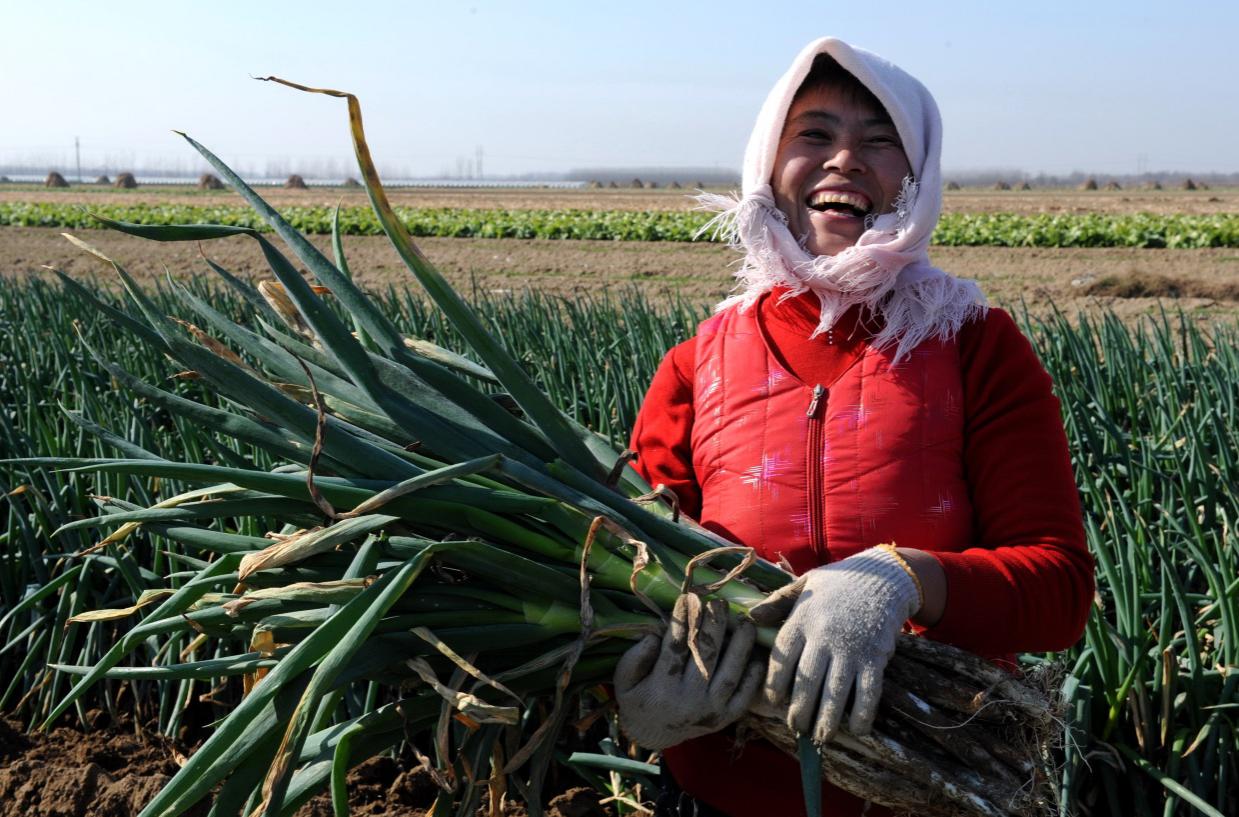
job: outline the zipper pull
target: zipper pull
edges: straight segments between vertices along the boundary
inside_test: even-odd
[[[821,398],[825,395],[826,391],[825,387],[818,383],[813,389],[811,401],[805,415],[811,418],[815,417],[818,409]]]

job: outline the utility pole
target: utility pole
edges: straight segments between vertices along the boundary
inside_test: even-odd
[[[483,147],[479,145],[476,148],[476,169],[477,179],[481,180],[483,177]]]
[[[81,161],[80,154],[80,137],[75,136],[75,148],[76,158],[77,178],[78,184],[82,183]]]

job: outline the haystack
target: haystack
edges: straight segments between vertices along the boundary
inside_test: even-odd
[[[1209,190],[1209,185],[1204,182],[1197,182],[1196,185],[1198,190]]]
[[[606,186],[610,189],[618,189],[618,185],[616,181],[613,180]]]
[[[1095,179],[1091,178],[1091,177],[1081,184],[1078,189],[1085,191],[1094,191],[1098,190],[1098,185]]]
[[[645,189],[657,189],[659,186],[657,182],[653,181],[649,181],[644,184]]]
[[[303,177],[297,174],[293,174],[288,177],[283,187],[290,189],[308,189]]]
[[[216,175],[209,173],[203,173],[199,178],[197,184],[198,189],[205,190],[220,190],[225,188],[222,182]]]
[[[993,184],[993,189],[995,190],[1006,191],[1011,189],[1010,184],[1004,181],[1000,180]]]
[[[133,174],[128,172],[118,174],[114,187],[128,189],[134,189],[138,187],[138,184]]]
[[[10,177],[0,175],[0,184],[4,184],[11,183],[11,179],[8,178]]]
[[[342,186],[346,188],[357,188],[362,186],[359,181],[352,177],[346,177],[342,183]]]
[[[635,189],[640,189],[645,186],[639,178],[635,178],[630,182],[629,187]]]
[[[604,185],[600,181],[596,180],[591,180],[588,184],[588,189],[601,189]]]
[[[1028,191],[1032,189],[1031,185],[1026,181],[1022,181],[1014,188],[1019,191]]]
[[[692,188],[698,190],[704,190],[705,186],[703,182],[699,181],[695,181],[692,185]]]
[[[1117,181],[1112,180],[1106,183],[1103,189],[1109,191],[1117,191],[1122,189],[1120,185]]]
[[[47,175],[45,182],[45,187],[64,188],[69,187],[69,184],[65,178],[59,173],[54,170]]]
[[[945,185],[945,189],[949,191],[957,191],[961,189],[960,185],[954,181],[950,181]]]
[[[1197,186],[1191,178],[1186,178],[1181,185],[1181,189],[1189,191],[1196,190]]]
[[[1142,185],[1142,188],[1148,190],[1163,190],[1162,184],[1158,181],[1154,180],[1146,182]]]
[[[682,187],[678,181],[673,181],[668,185],[668,189],[682,189]]]
[[[105,174],[97,177],[94,183],[97,185],[106,186],[110,186],[112,183],[111,179]]]

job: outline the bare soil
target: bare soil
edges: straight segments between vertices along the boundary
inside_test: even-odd
[[[1056,188],[1021,191],[999,191],[971,188],[944,192],[944,212],[984,213],[989,212],[1036,213],[1125,213],[1190,214],[1239,213],[1239,187],[1207,190],[1159,190],[1084,191]],[[693,209],[695,189],[528,189],[392,188],[387,192],[396,206],[425,207],[524,209],[681,210]],[[39,185],[0,185],[0,202],[110,203],[175,203],[205,205],[242,204],[241,198],[231,190],[201,191],[193,187],[163,186],[126,190],[87,184],[52,190]],[[364,189],[317,187],[300,190],[264,186],[259,192],[276,207],[296,205],[369,205]],[[725,192],[725,188],[710,188],[715,192]]]
[[[976,279],[994,303],[1043,315],[1056,306],[1069,314],[1110,307],[1126,318],[1152,313],[1162,306],[1184,310],[1197,320],[1239,317],[1239,249],[1170,250],[1113,248],[1097,249],[939,247],[930,252],[935,263],[957,276]],[[703,303],[717,302],[730,290],[736,255],[725,247],[706,243],[573,241],[445,238],[420,240],[420,246],[461,291],[506,295],[529,289],[570,297],[609,291],[620,295],[636,288],[655,300],[676,297]],[[110,288],[117,286],[113,272],[66,242],[55,228],[4,228],[0,230],[0,280],[52,275],[42,265],[52,265],[77,278]],[[83,230],[74,233],[113,257],[145,283],[162,278],[166,269],[179,279],[213,275],[202,261],[197,245],[155,243],[111,232]],[[347,237],[346,254],[361,285],[374,290],[418,285],[383,237]],[[245,277],[272,277],[254,243],[242,237],[201,244],[212,260]],[[328,253],[326,236],[312,239]]]
[[[151,735],[139,737],[132,728],[100,729],[86,734],[63,726],[47,734],[25,735],[19,722],[0,720],[0,817],[130,817],[140,811],[176,771],[182,747],[166,739]],[[192,817],[206,813],[204,808],[186,812]]]
[[[88,733],[64,726],[45,734],[26,734],[18,721],[0,720],[0,817],[133,817],[149,802],[185,761],[186,747],[155,734],[136,732],[132,725],[104,726]],[[426,817],[438,791],[428,772],[418,768],[411,758],[375,757],[359,765],[348,775],[349,813],[363,817]],[[590,788],[574,787],[555,795],[548,804],[548,817],[608,817],[610,811],[600,803],[601,796]],[[318,795],[296,812],[296,817],[330,817],[333,813],[328,794]],[[527,811],[518,804],[504,803],[503,817],[525,817]],[[189,817],[200,817],[208,811],[205,802],[184,813]],[[91,712],[87,717],[99,723],[105,720],[101,713]],[[478,810],[479,817],[491,817],[488,807]]]

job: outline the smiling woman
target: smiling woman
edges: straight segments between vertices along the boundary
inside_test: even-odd
[[[827,55],[817,57],[811,72],[796,94],[781,134],[771,180],[777,208],[788,217],[788,229],[813,255],[835,255],[855,244],[876,215],[891,212],[906,181],[911,181],[911,169],[895,125],[879,101]]]
[[[779,626],[756,705],[745,623],[727,634],[693,604],[680,604],[667,634],[634,647],[615,672],[621,720],[636,742],[664,751],[668,784],[657,817],[806,815],[797,765],[766,743],[727,731],[746,703],[781,719],[802,740],[836,747],[866,735],[897,735],[901,726],[879,717],[886,667],[902,628],[954,644],[1009,667],[1015,652],[1063,649],[1080,637],[1093,593],[1092,573],[1058,404],[1033,349],[1004,311],[987,308],[978,286],[933,266],[927,252],[941,208],[941,124],[934,99],[921,83],[882,58],[828,37],[809,44],[771,91],[758,116],[745,157],[742,198],[706,198],[725,210],[716,223],[743,257],[737,294],[666,356],[645,398],[631,441],[642,476],[675,492],[681,509],[705,527],[791,569],[799,578],[749,611],[758,626]],[[891,814],[859,799],[883,794],[827,784],[820,791],[821,814],[831,817]],[[703,684],[681,641],[696,628],[721,656],[713,683]]]

